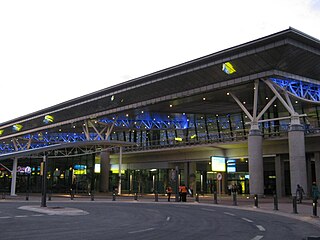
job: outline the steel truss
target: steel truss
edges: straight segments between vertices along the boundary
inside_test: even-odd
[[[313,103],[319,103],[320,101],[320,85],[319,85],[312,83],[300,81],[301,80],[285,79],[271,78],[270,80],[276,84],[281,88],[287,91],[287,92],[295,97],[305,101],[310,101]]]
[[[211,116],[198,117],[185,115],[181,113],[174,116],[167,116],[163,114],[151,113],[145,113],[137,116],[134,120],[127,117],[113,117],[94,120],[85,120],[82,124],[82,131],[72,132],[72,130],[68,132],[55,132],[47,133],[41,132],[30,134],[17,138],[13,138],[10,143],[4,144],[0,144],[0,152],[5,153],[30,149],[34,149],[43,147],[57,143],[61,143],[101,140],[105,140],[109,139],[114,127],[126,130],[175,130],[196,129],[203,126],[205,128],[212,124],[218,128],[225,129],[229,128],[231,132],[238,129],[242,129],[244,124],[241,115]],[[302,100],[316,103],[320,103],[320,86],[313,83],[309,83],[297,80],[287,79],[270,78],[270,79],[255,80],[255,93],[254,110],[251,114],[233,93],[229,93],[235,100],[249,119],[256,127],[263,122],[267,123],[276,119],[270,119],[260,120],[263,115],[276,99],[280,100],[287,110],[290,116],[284,118],[289,118],[296,114],[288,95],[289,94]],[[258,87],[260,81],[265,83],[272,91],[275,95],[258,114],[257,103]],[[231,128],[231,120],[235,128]],[[280,93],[276,88],[281,89]]]

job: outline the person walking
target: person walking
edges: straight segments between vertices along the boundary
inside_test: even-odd
[[[170,200],[172,192],[172,187],[171,186],[167,186],[166,191],[167,196],[168,198],[168,202],[170,202]]]
[[[302,203],[303,196],[305,193],[303,188],[298,183],[297,185],[296,194],[298,202],[301,203]]]

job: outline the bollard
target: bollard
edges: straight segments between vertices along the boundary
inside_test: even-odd
[[[158,202],[158,193],[155,193],[155,202]]]
[[[215,190],[213,197],[214,195],[214,204],[218,204],[217,197],[217,192]]]
[[[91,201],[94,201],[94,194],[92,192],[90,193]]]
[[[51,201],[52,196],[52,192],[51,191],[48,195],[48,201]]]
[[[318,217],[317,214],[317,199],[315,199],[317,198],[313,199],[313,217]]]
[[[295,196],[293,196],[293,212],[294,214],[298,214],[297,209],[297,197]]]
[[[136,192],[134,195],[134,200],[137,201],[138,200],[138,196]]]
[[[237,206],[237,193],[235,192],[231,195],[233,195],[233,206]]]
[[[70,196],[71,200],[75,199],[74,198],[74,194],[73,189],[71,189]]]
[[[200,194],[196,193],[195,200],[197,202],[199,202],[199,195]]]
[[[30,200],[29,199],[29,193],[27,191],[26,196],[26,201]]]
[[[2,199],[5,199],[5,192],[3,192],[2,195]]]
[[[274,194],[274,210],[279,210],[278,207],[278,199],[276,194]]]
[[[112,197],[112,201],[116,201],[116,194],[117,193],[113,192]]]
[[[254,196],[254,207],[258,208],[259,207],[258,204],[258,196],[256,193]]]

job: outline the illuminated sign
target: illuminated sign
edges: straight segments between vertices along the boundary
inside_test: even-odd
[[[4,130],[0,130],[0,136],[3,134]]]
[[[100,173],[101,169],[101,165],[96,163],[94,167],[94,173]]]
[[[80,165],[78,164],[74,166],[73,174],[74,173],[76,175],[83,175],[87,174],[87,166],[85,165]]]
[[[228,173],[235,172],[236,172],[236,160],[228,159],[227,162],[227,171]]]
[[[211,156],[211,167],[213,172],[225,172],[226,170],[226,166],[225,159],[226,158],[222,157]]]
[[[30,174],[32,172],[31,167],[28,166],[24,167],[18,166],[17,168],[17,172],[21,174]]]
[[[225,73],[230,75],[236,72],[236,71],[234,67],[230,62],[225,62],[227,63],[223,63],[222,66],[222,71],[226,72]]]

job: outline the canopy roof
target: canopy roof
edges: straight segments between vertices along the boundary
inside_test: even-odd
[[[227,92],[231,90],[242,100],[247,102],[248,109],[252,104],[253,80],[273,77],[289,79],[295,79],[320,84],[320,41],[293,28],[289,29],[240,45],[144,76],[73,99],[21,117],[0,124],[0,129],[4,130],[0,138],[2,140],[38,131],[57,131],[58,127],[63,133],[65,127],[70,129],[70,124],[80,123],[80,127],[85,119],[100,119],[106,117],[122,117],[127,116],[134,117],[144,112],[154,112],[166,114],[184,113],[189,114],[226,114],[241,111],[232,98],[226,96]],[[222,69],[222,64],[230,62],[236,71],[232,74],[226,74]],[[268,88],[261,87],[260,96],[262,101],[266,96],[271,95]],[[54,115],[54,123],[45,125],[43,120],[46,115]],[[17,133],[11,129],[14,124],[23,124],[23,129]]]

